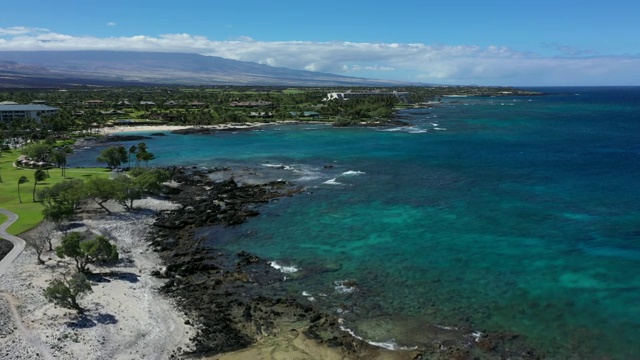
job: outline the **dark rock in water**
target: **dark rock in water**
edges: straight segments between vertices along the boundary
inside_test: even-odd
[[[208,134],[212,134],[223,131],[244,131],[251,130],[251,127],[242,126],[244,127],[226,126],[228,127],[196,127],[183,129],[179,129],[171,131],[171,133],[176,134],[184,135],[195,134],[200,134],[204,135]]]
[[[206,127],[192,127],[194,128],[179,129],[171,131],[172,134],[188,135],[191,134],[211,134],[217,132],[217,130],[212,128]]]
[[[252,264],[260,263],[261,259],[255,255],[248,253],[245,251],[242,251],[236,255],[241,259],[237,262],[237,267],[239,268]]]
[[[102,138],[97,139],[97,142],[100,143],[123,142],[128,141],[136,141],[143,140],[152,139],[151,137],[138,135],[110,135]]]
[[[156,132],[158,133],[153,133],[149,135],[151,136],[168,136],[165,133],[161,132]]]

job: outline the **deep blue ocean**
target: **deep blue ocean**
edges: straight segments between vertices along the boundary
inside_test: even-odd
[[[342,316],[345,327],[367,340],[410,347],[433,342],[433,329],[467,328],[482,332],[505,332],[519,334],[518,341],[541,350],[549,358],[640,359],[640,124],[640,88],[588,88],[542,88],[546,96],[485,98],[445,97],[440,108],[404,110],[400,114],[411,126],[388,128],[335,128],[323,125],[270,126],[251,131],[223,132],[213,135],[171,135],[145,141],[157,159],[149,165],[232,166],[241,182],[283,178],[305,187],[308,192],[261,206],[261,215],[240,226],[224,231],[207,232],[210,245],[234,251],[247,250],[296,272],[284,273],[289,293]],[[94,166],[100,148],[87,148],[70,157],[70,166]]]

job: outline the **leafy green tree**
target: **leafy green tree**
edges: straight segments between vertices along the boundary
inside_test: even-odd
[[[38,183],[47,179],[47,174],[44,170],[40,169],[39,169],[34,172],[34,184],[32,198],[33,196],[33,202],[36,202],[36,187]]]
[[[48,161],[52,151],[52,146],[43,142],[44,143],[37,143],[26,146],[23,150],[22,153],[27,156],[34,161],[40,162],[44,162]]]
[[[129,211],[133,210],[133,204],[134,200],[142,198],[147,193],[151,194],[160,192],[162,188],[162,183],[170,179],[171,175],[168,171],[161,169],[147,169],[137,168],[130,171],[128,176],[124,176],[118,177],[112,180],[115,190],[115,200]]]
[[[63,223],[72,220],[80,204],[86,197],[86,190],[84,182],[79,179],[71,179],[56,184],[50,187],[47,187],[39,191],[37,195],[38,199],[44,208],[42,212],[45,219],[54,223],[59,230],[63,230]]]
[[[80,272],[75,272],[72,276],[68,278],[65,275],[62,280],[58,279],[53,279],[44,291],[44,295],[47,300],[59,306],[75,310],[79,313],[83,313],[84,309],[78,304],[77,300],[87,293],[92,292],[91,285],[84,274]]]
[[[70,232],[62,238],[61,245],[55,249],[57,255],[61,258],[68,257],[74,259],[78,271],[84,273],[88,272],[87,266],[90,264],[112,264],[118,261],[119,255],[116,246],[110,243],[106,237],[99,235],[87,240],[81,232]]]
[[[71,221],[75,215],[75,209],[71,206],[67,204],[63,203],[55,203],[50,206],[44,208],[42,212],[44,219],[53,222],[59,230],[64,230],[63,224],[66,222]]]
[[[20,191],[20,185],[25,183],[29,181],[27,177],[23,175],[23,176],[20,177],[18,181],[18,190],[19,202],[22,203]]]
[[[166,182],[171,178],[171,174],[167,170],[161,169],[138,169],[138,171],[131,173],[134,177],[133,182],[139,189],[146,193],[154,194],[159,193],[162,189],[162,183]]]
[[[121,176],[112,180],[114,183],[116,191],[115,196],[115,200],[124,207],[128,211],[133,210],[133,201],[142,197],[143,192],[141,188],[135,183],[133,179],[127,176]]]
[[[104,210],[109,214],[112,212],[104,205],[107,201],[117,198],[116,184],[113,180],[101,178],[91,178],[85,185],[86,192],[86,196],[93,201]]]
[[[74,209],[77,209],[82,201],[86,198],[86,190],[84,181],[79,179],[68,179],[49,187],[46,187],[38,192],[38,198],[45,207],[49,206],[55,203],[59,203],[68,205]]]
[[[96,160],[102,163],[106,163],[109,168],[114,169],[118,168],[121,164],[128,161],[128,154],[126,149],[122,146],[112,146],[102,151]]]

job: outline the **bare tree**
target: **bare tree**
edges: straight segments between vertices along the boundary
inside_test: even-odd
[[[25,243],[36,251],[38,263],[40,265],[44,265],[45,261],[41,257],[42,253],[46,250],[48,245],[48,251],[53,251],[52,242],[53,233],[54,229],[54,225],[50,222],[45,221],[36,229],[32,231],[28,234],[24,236]]]
[[[43,237],[46,239],[48,246],[48,251],[54,251],[52,244],[52,243],[54,232],[57,228],[56,224],[50,221],[43,221],[38,227],[36,231],[37,231],[41,232]]]

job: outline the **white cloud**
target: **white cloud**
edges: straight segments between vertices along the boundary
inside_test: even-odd
[[[21,35],[38,33],[43,32],[47,32],[50,30],[42,28],[38,28],[24,27],[21,26],[19,27],[0,28],[0,36],[13,35]]]
[[[440,83],[512,85],[640,85],[640,56],[596,56],[593,51],[584,51],[565,45],[552,44],[566,56],[550,57],[497,45],[485,47],[474,45],[430,45],[426,44],[287,41],[264,42],[243,36],[233,40],[219,41],[189,34],[167,34],[156,36],[138,35],[126,37],[98,37],[65,35],[38,28],[14,27],[0,29],[0,50],[115,50],[180,52],[197,53],[275,66],[357,76]]]
[[[115,22],[107,22],[106,25],[109,26],[117,26],[117,23]]]

